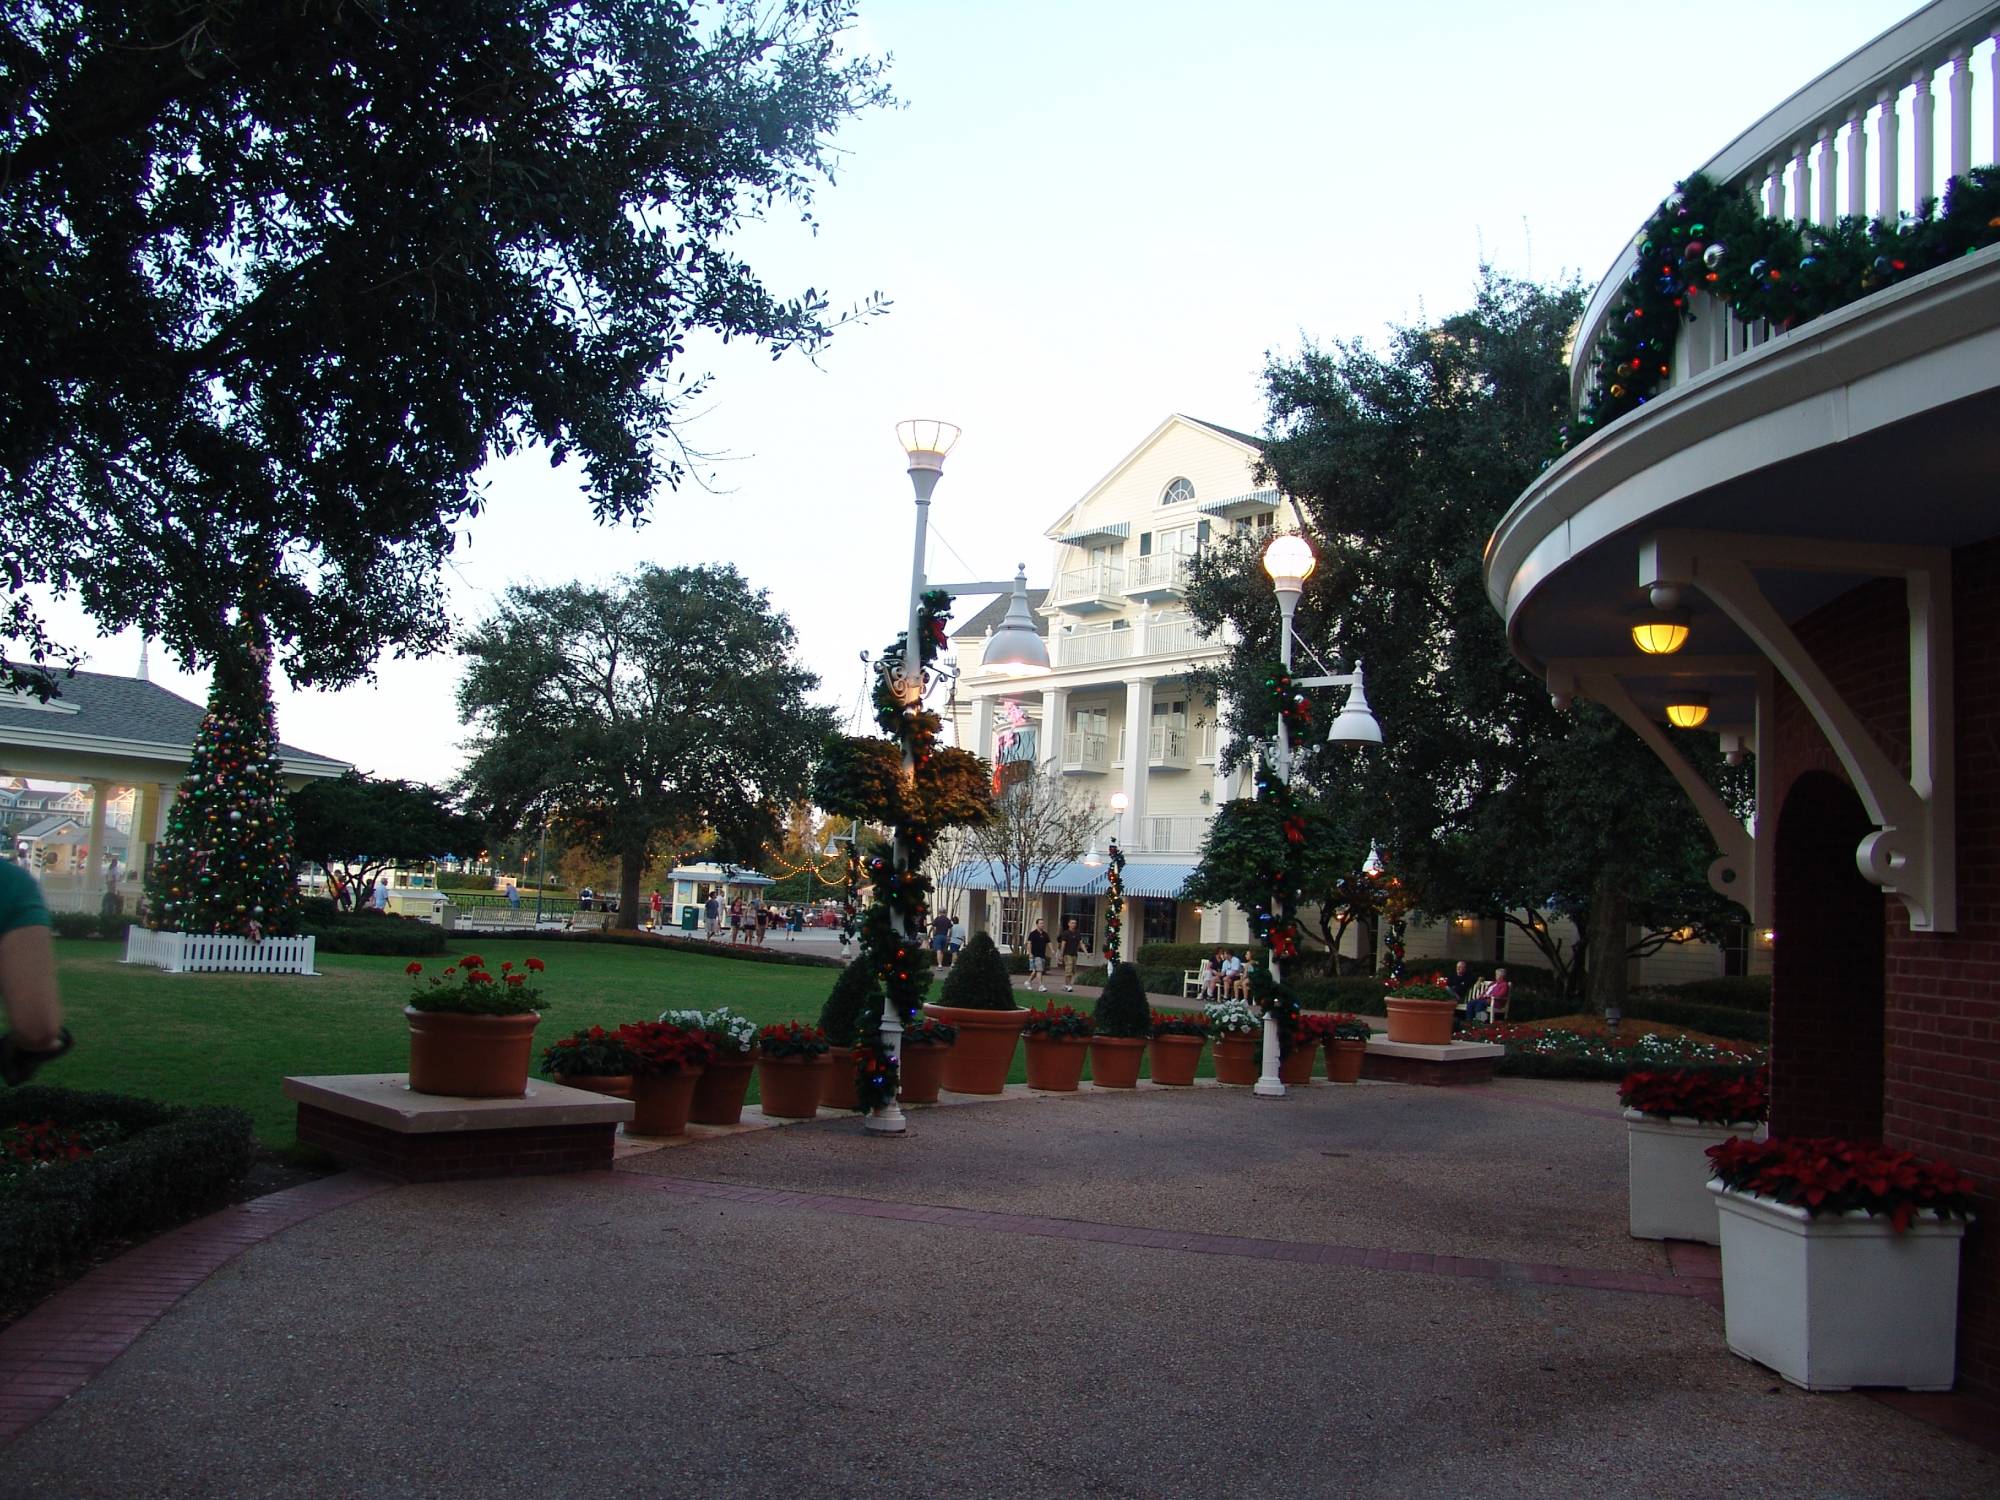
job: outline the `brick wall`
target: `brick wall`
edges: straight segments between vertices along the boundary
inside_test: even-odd
[[[1962,1270],[1961,1381],[1965,1387],[2000,1395],[2000,540],[1958,550],[1953,561],[1959,923],[1955,934],[1911,933],[1902,904],[1892,896],[1884,902],[1883,1138],[1891,1145],[1949,1159],[1979,1183],[1981,1220],[1968,1237]],[[1878,581],[1855,590],[1801,622],[1797,632],[1839,690],[1901,767],[1908,768],[1907,621],[1902,584]],[[1780,684],[1775,728],[1780,798],[1811,770],[1845,773],[1799,701]],[[1773,1011],[1811,998],[1787,991],[1783,955],[1789,933],[1779,921]],[[1782,876],[1775,892],[1782,907],[1787,900]],[[1774,1025],[1774,1058],[1785,1049]]]

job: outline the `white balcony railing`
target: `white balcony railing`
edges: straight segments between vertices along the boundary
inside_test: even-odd
[[[1184,615],[1150,621],[1146,629],[1145,654],[1150,655],[1189,653],[1203,648],[1211,643],[1198,632],[1192,620]]]
[[[1063,572],[1057,577],[1048,602],[1057,606],[1099,602],[1110,604],[1119,602],[1124,584],[1124,569],[1121,565],[1107,563]]]
[[[1064,742],[1061,767],[1065,772],[1100,773],[1107,771],[1110,766],[1108,733],[1099,731],[1082,731],[1072,727]]]
[[[1992,40],[2000,26],[2000,7],[1991,0],[1935,0],[1810,82],[1744,132],[1700,170],[1723,187],[1752,187],[1772,216],[1827,226],[1846,216],[1893,218],[1942,193],[1946,178],[2000,158],[2000,111],[1982,110],[1976,138],[1972,96],[1975,69],[1987,73],[1989,100],[2000,95],[2000,54]],[[1668,382],[1674,386],[1784,335],[1763,320],[1751,325],[1706,306],[1698,320],[1678,327]],[[1628,244],[1592,297],[1578,331],[1571,362],[1573,399],[1580,406],[1594,378],[1593,351],[1609,325],[1638,258],[1637,244]],[[1937,158],[1939,106],[1945,110],[1946,152],[1942,165]],[[1908,124],[1910,175],[1904,174],[1904,124]]]
[[[1217,727],[1214,720],[1202,722],[1197,731],[1197,760],[1204,763],[1212,763],[1216,760],[1217,738]]]
[[[1186,769],[1190,763],[1190,736],[1187,728],[1155,725],[1150,728],[1148,742],[1148,759],[1150,767]]]
[[[1175,552],[1136,558],[1128,565],[1125,590],[1128,594],[1160,594],[1183,591],[1188,575],[1188,558]]]
[[[1148,816],[1142,820],[1142,850],[1151,853],[1192,854],[1199,852],[1209,819],[1198,816]]]
[[[1133,654],[1134,630],[1104,628],[1059,635],[1056,639],[1056,666],[1060,668],[1078,667],[1128,658]]]

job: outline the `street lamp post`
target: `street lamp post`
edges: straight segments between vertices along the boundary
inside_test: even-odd
[[[1295,613],[1305,582],[1317,565],[1311,548],[1303,536],[1289,532],[1274,538],[1265,551],[1262,564],[1271,578],[1280,608],[1280,663],[1288,676],[1292,662]],[[1330,728],[1328,742],[1381,743],[1381,729],[1367,703],[1360,662],[1352,674],[1328,674],[1295,682],[1297,688],[1346,686],[1351,690],[1346,703]],[[1261,1074],[1253,1090],[1257,1097],[1282,1098],[1288,1092],[1279,1075],[1281,1043],[1276,1016],[1266,1006]],[[1281,711],[1278,722],[1276,768],[1280,780],[1289,782],[1291,773],[1291,746],[1288,721]],[[1280,981],[1279,961],[1274,950],[1269,959],[1272,982]],[[1273,892],[1273,900],[1282,906],[1282,892]]]

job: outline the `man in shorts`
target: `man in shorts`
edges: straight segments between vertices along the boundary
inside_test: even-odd
[[[1082,947],[1082,938],[1076,917],[1067,920],[1058,940],[1066,993],[1073,992],[1078,960]]]
[[[721,907],[719,899],[712,891],[706,899],[703,906],[705,936],[708,941],[715,941],[720,919]]]
[[[1046,983],[1050,937],[1044,922],[1039,918],[1032,931],[1028,934],[1027,943],[1029,954],[1029,975],[1026,987],[1031,990],[1048,991]]]

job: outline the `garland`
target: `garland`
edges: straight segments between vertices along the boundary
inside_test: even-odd
[[[1278,662],[1267,664],[1264,684],[1269,701],[1267,710],[1278,717],[1295,733],[1303,734],[1312,728],[1312,706],[1309,697],[1297,688],[1289,668]]]
[[[1724,188],[1700,173],[1680,183],[1648,221],[1635,241],[1639,260],[1593,354],[1595,385],[1576,418],[1584,438],[1657,395],[1670,374],[1675,327],[1710,309],[1788,330],[1885,288],[2000,242],[2000,166],[1986,166],[1949,180],[1942,203],[1926,199],[1916,216],[1894,220],[1846,218],[1828,227],[1765,216],[1748,187]],[[1562,427],[1560,448],[1570,447],[1570,428]]]
[[[1114,840],[1108,846],[1107,854],[1109,870],[1107,881],[1108,906],[1104,955],[1107,961],[1107,979],[1111,969],[1118,963],[1121,953],[1123,890],[1122,872],[1126,863],[1126,855]]]

